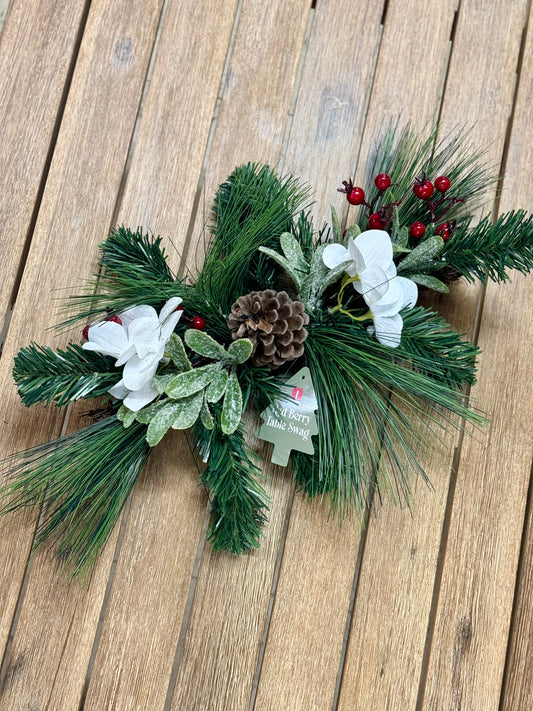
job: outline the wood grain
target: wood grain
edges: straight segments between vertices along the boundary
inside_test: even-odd
[[[68,335],[54,336],[47,328],[57,320],[57,293],[67,284],[83,283],[94,269],[98,244],[109,228],[135,122],[161,7],[160,0],[142,4],[97,0],[92,6],[45,191],[0,368],[4,413],[0,434],[3,454],[29,447],[59,434],[62,417],[55,409],[24,408],[16,393],[11,374],[12,359],[19,347],[33,340],[54,345],[65,343]],[[63,577],[55,583],[56,566],[41,555],[35,560],[8,673],[5,708],[23,707],[27,700],[41,694],[44,699],[51,693],[58,667],[70,665],[71,692],[66,688],[59,692],[79,698],[96,625],[110,559],[107,554],[90,590],[95,599],[89,600],[75,587],[70,589]],[[24,571],[33,530],[33,517],[15,516],[2,519],[2,531],[5,541],[0,552],[0,568],[4,571],[1,589],[1,649],[5,644]],[[63,644],[54,645],[59,636],[75,648],[79,644],[78,654],[62,656]],[[55,633],[46,635],[48,646],[43,645],[43,633],[51,623]],[[62,599],[62,604],[51,607],[54,594]],[[16,661],[25,658],[28,663],[22,667]],[[79,342],[78,330],[71,337]]]
[[[250,162],[268,163],[275,168],[280,159],[283,138],[291,105],[309,12],[310,2],[299,0],[282,5],[278,2],[269,3],[258,0],[244,0],[232,58],[227,70],[215,133],[199,201],[199,206],[189,246],[188,267],[202,266],[204,251],[204,226],[209,218],[209,212],[215,191],[237,165]]]
[[[533,707],[533,669],[531,663],[533,651],[533,508],[530,500],[521,555],[521,561],[514,604],[514,615],[509,644],[505,681],[502,694],[501,711],[517,711]],[[530,142],[525,144],[524,138],[532,134],[530,100],[533,90],[533,27],[531,13],[519,81],[519,87],[507,160],[508,168],[502,191],[501,210],[512,209],[516,204],[529,210],[533,209],[533,202],[530,188],[532,159]],[[519,284],[519,291],[514,300],[515,308],[532,311],[531,275],[528,284]],[[520,389],[525,385],[525,390],[512,396],[520,399],[522,407],[531,407],[531,374],[526,374],[526,380],[521,382],[512,373]],[[531,415],[530,413],[524,440],[515,442],[515,450],[512,454],[512,462],[516,463],[517,453],[524,449],[531,458]],[[520,333],[519,341],[526,360],[530,359],[531,345]],[[497,370],[498,376],[501,371],[508,371],[507,362]],[[523,499],[516,502],[519,506],[523,506]],[[527,459],[523,462],[527,468]]]
[[[451,429],[431,456],[423,458],[422,462],[435,488],[432,492],[418,482],[415,493],[415,509],[413,518],[388,503],[376,512],[369,525],[340,697],[339,710],[350,709],[371,697],[377,708],[415,708],[423,660],[424,645],[433,597],[433,590],[446,507],[449,480],[457,434]],[[514,41],[498,45],[494,40],[495,26],[506,39],[523,19],[524,4],[512,18],[502,6],[497,17],[472,3],[461,3],[442,111],[443,132],[468,122],[469,115],[476,110],[475,142],[486,146],[485,136],[489,130],[500,139],[490,145],[490,159],[498,164],[501,156],[506,122],[511,109],[514,64],[518,57],[520,36],[514,33]],[[478,289],[458,284],[449,296],[436,298],[432,303],[459,332],[473,333],[475,320]],[[471,34],[460,30],[475,27],[477,41],[483,46],[491,44],[491,65],[464,83],[464,66],[473,60],[477,45],[473,46]],[[407,103],[418,95],[419,75],[414,75],[405,87]],[[480,93],[499,97],[497,104],[481,110]],[[444,702],[427,708],[452,708]]]
[[[0,263],[2,267],[2,278],[0,282],[0,331],[17,282],[20,262],[23,257],[26,241],[30,236],[33,214],[37,207],[41,180],[46,170],[49,153],[52,149],[57,118],[60,113],[64,92],[68,84],[69,70],[84,15],[86,0],[45,0],[38,2],[12,0],[9,18],[0,35],[0,133],[0,174],[2,178],[0,194]]]
[[[489,409],[492,419],[489,436],[485,441],[467,438],[462,449],[431,652],[424,708],[479,709],[498,708],[522,532],[532,453],[531,423],[533,412],[531,383],[532,371],[529,354],[533,336],[528,305],[533,304],[531,280],[512,274],[512,284],[503,286],[488,284],[479,337],[481,350],[478,382],[472,394]],[[492,121],[504,100],[511,94],[516,60],[513,48],[517,41],[517,27],[525,25],[524,8],[513,7],[512,24],[506,25],[494,18],[490,58],[486,64],[484,82],[497,67],[493,63],[494,34],[497,30],[501,56],[498,65],[509,74],[496,93],[485,83],[472,98],[484,101]],[[514,146],[512,160],[507,162],[505,182],[510,181],[511,189],[504,202],[506,210],[521,205],[531,208],[531,194],[512,190],[531,173],[529,146],[517,145],[532,130],[531,118],[526,118],[521,107],[522,123],[513,126]],[[475,13],[458,26],[458,35],[466,38],[472,27],[479,27],[481,16]],[[524,62],[525,83],[531,82],[530,69]],[[457,83],[458,100],[465,96],[464,88]],[[475,48],[471,47],[470,63],[474,61]],[[521,698],[520,709],[528,707]]]
[[[158,450],[134,490],[111,594],[84,709],[161,709],[164,705],[207,503],[204,491],[198,487],[198,473],[184,433],[173,433]],[[165,242],[174,268],[180,263],[176,250],[181,250],[198,181],[237,6],[236,0],[226,0],[217,6],[217,23],[212,22],[213,6],[211,2],[173,3],[168,5],[118,221],[131,225],[141,224],[147,229],[164,234],[168,230],[172,240]]]

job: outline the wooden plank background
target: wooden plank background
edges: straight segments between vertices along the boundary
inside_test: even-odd
[[[239,558],[213,553],[205,540],[208,503],[185,437],[177,432],[156,450],[87,586],[69,582],[44,550],[29,558],[36,515],[11,516],[0,521],[0,711],[127,711],[315,711],[390,710],[525,711],[533,706],[532,517],[529,491],[532,445],[532,279],[514,276],[510,284],[469,287],[462,283],[433,303],[455,327],[477,341],[483,349],[474,395],[493,420],[489,429],[471,439],[451,430],[424,463],[435,490],[415,481],[413,513],[387,502],[373,507],[364,532],[353,519],[338,526],[326,503],[304,501],[285,469],[265,463],[272,508],[260,550]],[[21,406],[11,380],[12,358],[30,340],[58,346],[78,333],[54,335],[58,290],[82,282],[95,266],[98,244],[115,222],[143,226],[168,237],[174,267],[180,267],[175,245],[192,267],[201,257],[204,225],[214,190],[238,162],[260,160],[309,180],[315,191],[314,216],[321,224],[333,203],[344,220],[351,220],[346,202],[335,188],[350,175],[362,176],[376,137],[396,115],[422,128],[439,119],[444,133],[469,124],[475,144],[487,147],[492,164],[502,172],[501,197],[490,194],[484,210],[533,209],[532,162],[533,27],[530,0],[387,0],[340,3],[333,0],[222,0],[216,4],[202,0],[11,0],[0,38],[0,238],[2,336],[0,447],[1,456],[81,426],[76,408],[67,414]],[[270,445],[254,442],[258,452],[268,460]]]

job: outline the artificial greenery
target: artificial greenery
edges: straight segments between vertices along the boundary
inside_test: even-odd
[[[79,399],[105,395],[111,387],[118,382],[120,375],[114,366],[112,359],[82,349],[80,345],[71,343],[66,348],[55,351],[49,347],[32,343],[27,347],[22,347],[14,359],[13,374],[22,401],[27,406],[39,403],[47,405],[53,403],[60,407]]]
[[[37,529],[35,545],[39,546],[46,541],[56,542],[56,556],[71,566],[74,575],[91,567],[111,532],[134,485],[149,455],[150,448],[145,438],[145,426],[136,423],[127,430],[114,415],[72,434],[43,444],[4,460],[1,473],[10,476],[2,492],[6,500],[4,512],[42,503],[43,513]]]
[[[386,188],[370,184],[356,219],[348,219],[345,229],[333,208],[330,224],[316,228],[306,207],[310,189],[292,177],[280,178],[268,167],[251,163],[236,168],[215,194],[213,224],[207,227],[203,268],[180,279],[169,269],[161,238],[121,226],[102,243],[97,273],[83,292],[68,299],[65,327],[84,322],[89,342],[56,350],[34,344],[22,348],[15,360],[14,376],[23,404],[64,406],[79,399],[103,396],[110,415],[78,432],[11,457],[2,465],[9,476],[1,492],[4,513],[25,506],[44,504],[35,542],[56,541],[58,554],[77,573],[90,567],[110,532],[152,448],[162,441],[168,429],[192,429],[195,446],[204,465],[200,480],[209,493],[212,517],[207,537],[215,550],[239,553],[258,547],[270,502],[260,482],[261,472],[246,434],[246,408],[262,412],[286,398],[283,387],[304,365],[309,368],[316,398],[318,434],[313,439],[314,454],[293,450],[290,464],[297,483],[307,496],[328,495],[341,516],[348,507],[363,513],[374,492],[410,501],[410,471],[428,479],[419,462],[420,454],[432,441],[424,435],[430,423],[484,423],[465,396],[475,380],[478,349],[455,332],[437,313],[415,304],[417,287],[447,293],[454,278],[506,280],[508,268],[526,272],[533,268],[533,218],[520,211],[475,223],[472,216],[486,188],[494,184],[479,152],[468,150],[468,136],[458,133],[443,143],[435,132],[423,138],[409,129],[387,133],[370,162],[370,177],[385,173]],[[282,347],[285,327],[302,339],[305,354],[272,369],[254,362],[254,338],[238,338],[228,325],[229,313],[252,334],[259,328],[263,347]],[[298,299],[307,315],[241,312],[237,299],[256,291],[288,292],[276,304]],[[451,187],[422,200],[413,187],[443,174]],[[354,186],[344,180],[346,194]]]

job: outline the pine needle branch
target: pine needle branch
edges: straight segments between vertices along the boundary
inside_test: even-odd
[[[32,343],[27,347],[22,347],[14,358],[13,376],[23,403],[27,406],[39,403],[47,405],[54,402],[56,406],[62,407],[76,400],[104,395],[121,379],[121,373],[114,367],[112,359],[84,349],[80,346],[70,342],[66,348],[55,351],[48,347]]]
[[[509,278],[506,270],[514,269],[527,274],[533,267],[533,216],[522,210],[505,213],[493,223],[489,215],[473,228],[468,223],[454,233],[453,238],[447,241],[442,255],[445,259],[448,266],[457,271],[472,282],[478,279],[485,283],[487,278],[497,282],[504,282]]]
[[[24,507],[44,505],[42,521],[38,527],[35,545],[39,546],[48,541],[56,543],[56,556],[71,566],[75,575],[90,569],[111,532],[130,493],[151,451],[145,439],[146,427],[134,422],[127,430],[113,415],[68,436],[48,442],[10,457],[2,463],[1,471],[8,474],[8,482],[0,491],[0,515]]]
[[[462,339],[460,335],[441,317],[437,313],[422,307],[418,307],[402,312],[403,326],[400,345],[394,350],[397,358],[413,359],[413,366],[417,371],[454,389],[460,389],[467,385],[473,385],[476,380],[476,359],[479,354],[479,349],[471,343]]]
[[[98,263],[100,271],[89,284],[85,292],[69,297],[61,311],[73,314],[60,324],[59,328],[66,328],[80,321],[91,322],[104,318],[109,313],[120,313],[133,306],[144,304],[158,307],[174,295],[184,297],[194,289],[177,280],[168,266],[160,237],[155,238],[142,232],[141,227],[134,231],[122,226],[110,232],[109,236],[100,246],[101,255]]]
[[[308,457],[298,454],[292,458],[297,481],[309,496],[329,492],[341,515],[345,504],[352,504],[362,513],[372,487],[389,490],[395,498],[409,500],[408,472],[413,469],[425,478],[416,453],[425,447],[423,431],[432,420],[450,419],[450,415],[457,415],[477,425],[484,422],[483,418],[468,408],[459,387],[473,378],[472,370],[476,349],[448,330],[444,321],[434,316],[427,325],[423,324],[423,309],[416,309],[407,323],[405,343],[397,349],[388,348],[371,339],[363,326],[340,316],[309,326],[309,336],[306,342],[306,356],[317,394],[319,435],[315,456]],[[431,353],[431,332],[435,336]],[[349,433],[342,427],[349,423]]]
[[[237,554],[258,547],[262,533],[261,528],[265,521],[268,508],[268,497],[256,479],[262,473],[252,460],[257,458],[245,443],[242,425],[232,435],[224,435],[217,424],[214,429],[210,431],[198,426],[196,430],[196,441],[200,448],[200,452],[209,452],[208,464],[202,474],[201,481],[208,487],[211,500],[211,522],[207,537],[215,550],[231,552]]]
[[[229,313],[232,303],[240,296],[256,288],[264,288],[258,277],[264,266],[264,256],[257,251],[260,246],[275,248],[279,247],[279,236],[286,231],[291,231],[295,216],[302,205],[308,199],[309,189],[293,178],[279,179],[268,166],[260,167],[254,164],[247,164],[237,168],[220,187],[216,195],[213,209],[217,222],[212,228],[214,239],[211,245],[197,283],[209,303],[217,303],[224,314]]]

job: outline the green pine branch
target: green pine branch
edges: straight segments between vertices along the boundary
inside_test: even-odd
[[[84,292],[69,297],[61,311],[71,314],[59,327],[68,327],[80,321],[93,322],[101,319],[110,312],[120,313],[133,306],[144,304],[158,308],[167,300],[173,296],[184,296],[188,289],[183,283],[177,280],[168,266],[165,252],[162,246],[160,237],[155,238],[142,232],[141,227],[134,231],[123,226],[111,231],[107,239],[100,245],[99,272],[89,284]]]
[[[121,372],[114,368],[112,359],[94,352],[85,350],[79,345],[69,343],[66,348],[55,351],[48,347],[32,343],[28,346],[21,348],[14,359],[13,376],[23,403],[27,406],[39,403],[46,405],[54,402],[58,407],[62,407],[76,400],[97,397],[105,394],[121,379]]]
[[[43,505],[42,518],[36,533],[35,547],[52,541],[56,546],[56,556],[71,566],[74,575],[89,570],[109,536],[132,489],[148,457],[150,449],[145,439],[146,427],[135,422],[126,430],[116,417],[112,416],[68,436],[48,442],[10,457],[2,463],[0,472],[8,475],[7,484],[0,489],[1,515],[21,508]]]
[[[200,453],[209,457],[207,465],[202,473],[201,481],[208,487],[211,501],[211,522],[207,537],[214,550],[231,552],[237,554],[258,547],[262,533],[261,528],[265,521],[268,508],[268,497],[256,479],[262,473],[252,460],[257,458],[245,442],[242,425],[231,435],[223,434],[217,422],[213,430],[206,430],[198,424],[196,431],[196,441],[200,448]]]
[[[527,274],[533,267],[533,216],[522,210],[506,213],[493,222],[490,216],[485,217],[478,225],[472,227],[467,223],[462,229],[458,229],[446,243],[442,253],[447,265],[473,282],[476,278],[486,283],[487,278],[497,282],[508,280],[507,270],[514,269]]]
[[[407,318],[405,343],[397,349],[391,349],[370,338],[364,326],[341,317],[310,325],[306,348],[306,357],[317,393],[319,434],[313,458],[298,454],[292,456],[296,480],[309,496],[329,492],[340,514],[348,503],[361,512],[374,488],[390,491],[394,498],[409,500],[408,471],[413,470],[426,477],[417,459],[425,447],[424,432],[431,421],[451,420],[451,415],[456,415],[476,425],[484,423],[484,419],[466,405],[460,386],[471,381],[476,349],[449,332],[441,319],[433,317],[424,325],[423,309],[416,309],[411,319]]]
[[[279,248],[279,238],[282,233],[291,230],[296,216],[309,195],[309,189],[293,178],[279,179],[268,166],[260,167],[254,164],[247,164],[237,168],[219,188],[216,195],[213,209],[217,222],[212,228],[213,238],[202,269],[198,277],[198,288],[209,303],[217,304],[222,313],[229,313],[232,303],[240,296],[258,288],[264,289],[264,269],[272,270],[272,266],[265,262],[265,256],[258,252],[259,247]]]
[[[441,317],[437,313],[422,307],[402,311],[403,327],[400,344],[393,354],[399,359],[405,358],[408,362],[413,357],[413,367],[425,375],[455,389],[473,385],[476,380],[476,359],[479,354],[479,349],[471,343],[462,339],[460,335]]]

